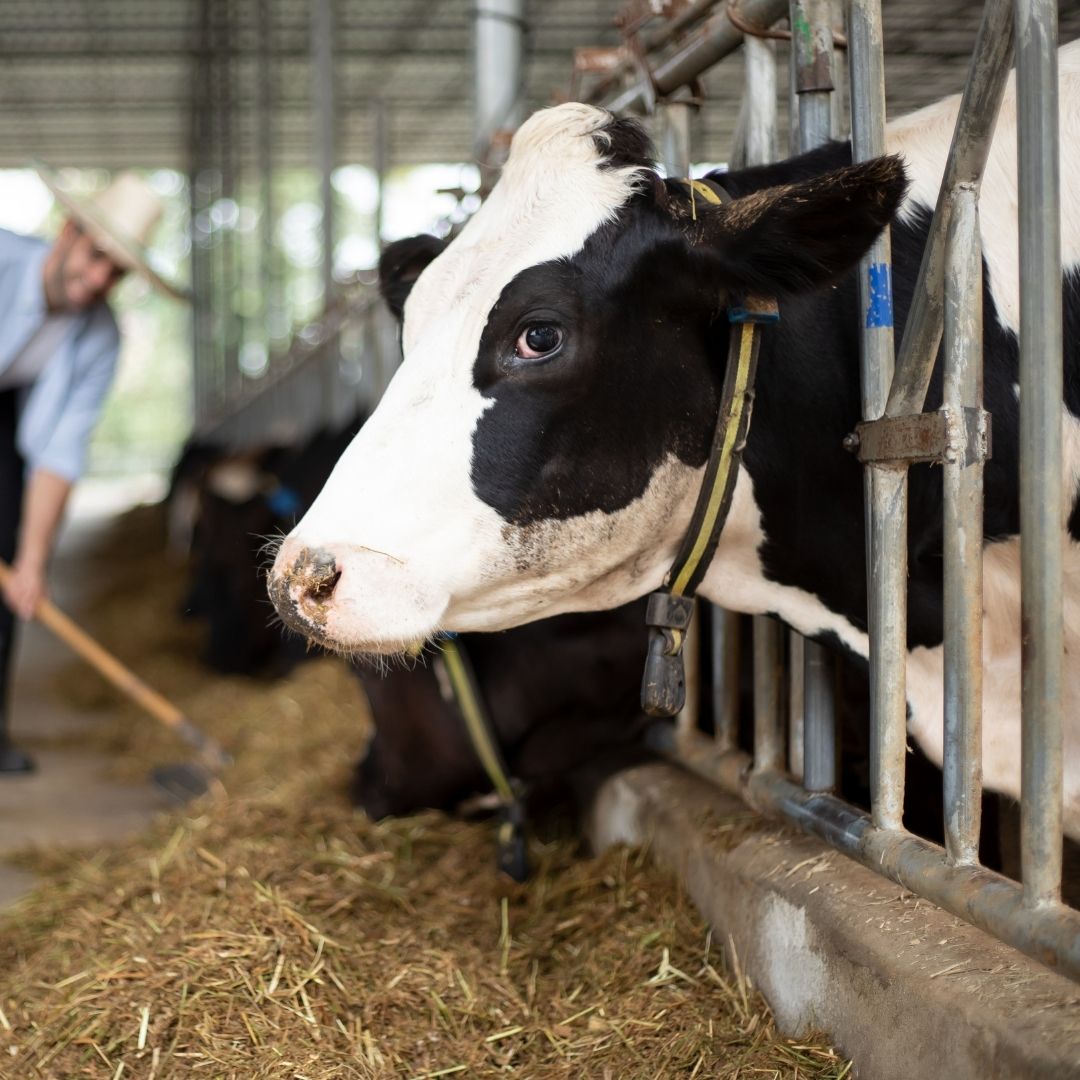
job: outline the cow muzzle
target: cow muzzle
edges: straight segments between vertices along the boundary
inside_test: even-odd
[[[268,582],[270,596],[280,617],[291,629],[321,642],[326,642],[326,629],[335,590],[341,576],[336,557],[331,551],[303,546],[291,547],[286,543],[279,553]]]

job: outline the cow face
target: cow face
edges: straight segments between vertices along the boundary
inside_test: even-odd
[[[519,130],[499,183],[483,207],[444,251],[434,241],[410,240],[388,250],[381,265],[384,295],[403,315],[404,361],[375,413],[340,460],[321,495],[279,550],[269,586],[284,621],[328,646],[356,652],[394,652],[441,629],[491,631],[565,611],[609,608],[657,588],[688,521],[714,425],[727,341],[726,300],[732,289],[784,294],[821,284],[850,267],[888,220],[904,192],[903,171],[893,158],[845,169],[802,184],[769,189],[720,207],[691,203],[678,185],[663,183],[652,170],[647,142],[638,127],[587,105],[569,104],[537,113]]]

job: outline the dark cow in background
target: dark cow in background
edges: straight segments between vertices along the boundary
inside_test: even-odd
[[[638,703],[637,683],[644,652],[642,635],[643,605],[635,603],[615,612],[557,618],[511,632],[462,637],[509,770],[541,801],[573,793],[577,771],[602,759],[610,767],[647,757],[642,742],[645,720]],[[309,656],[322,654],[298,635],[283,633],[266,593],[266,538],[288,531],[313,500],[363,420],[360,416],[340,431],[322,431],[297,449],[273,446],[237,454],[195,445],[185,456],[173,486],[175,534],[190,544],[191,576],[185,613],[205,621],[208,633],[201,658],[210,666],[226,674],[281,675]],[[356,668],[370,705],[375,730],[356,769],[351,793],[355,803],[376,819],[426,808],[448,809],[491,787],[467,734],[436,651],[422,661],[396,666],[383,676],[368,667]]]
[[[364,418],[361,414],[340,428],[321,430],[297,447],[269,446],[238,453],[222,453],[204,466],[198,485],[190,530],[191,582],[184,613],[204,619],[208,630],[203,659],[216,670],[234,674],[285,673],[308,652],[295,635],[284,635],[265,593],[266,549],[268,542],[288,531],[313,501],[340,454],[359,430]]]
[[[597,772],[649,759],[643,740],[648,721],[640,709],[638,687],[644,652],[641,629],[645,606],[634,603],[610,613],[558,617],[504,633],[462,636],[458,642],[467,651],[509,772],[525,784],[531,798],[545,803],[577,794],[578,785],[594,782]],[[442,662],[435,652],[423,668],[389,670],[383,677],[368,669],[360,673],[375,723],[374,735],[356,771],[353,799],[374,818],[426,808],[451,809],[471,795],[491,788],[462,722]]]
[[[327,646],[351,653],[395,653],[442,630],[491,631],[570,611],[612,608],[658,589],[689,523],[713,429],[729,336],[728,297],[746,290],[779,297],[781,321],[763,332],[752,426],[723,534],[700,594],[739,611],[776,614],[802,632],[868,655],[862,466],[841,445],[860,419],[856,262],[885,224],[892,224],[897,341],[905,323],[959,103],[955,96],[888,125],[888,156],[852,167],[849,143],[837,143],[775,165],[713,175],[734,198],[722,207],[692,202],[684,185],[658,178],[641,128],[586,105],[568,104],[534,114],[516,134],[506,166],[491,196],[455,239],[421,269],[414,244],[403,283],[388,253],[386,292],[404,300],[404,360],[373,416],[342,458],[321,495],[279,550],[269,588],[283,620]],[[985,171],[980,204],[984,258],[985,404],[994,417],[994,451],[985,471],[984,778],[988,788],[1019,793],[1018,304],[1015,81],[1010,78]],[[1071,515],[1062,525],[1065,550],[1065,820],[1068,833],[1080,837],[1080,288],[1080,43],[1059,52],[1065,332],[1064,484]],[[911,733],[935,763],[942,756],[942,470],[916,465],[910,473],[908,689]],[[927,408],[941,404],[940,369],[931,386]]]

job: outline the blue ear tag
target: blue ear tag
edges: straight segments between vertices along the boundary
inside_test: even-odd
[[[266,503],[275,516],[283,518],[295,517],[302,510],[302,503],[300,497],[293,489],[280,485],[271,492],[266,495]]]

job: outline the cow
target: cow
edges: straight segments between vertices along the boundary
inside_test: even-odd
[[[694,201],[686,185],[659,177],[640,126],[574,102],[536,113],[517,131],[502,176],[487,201],[448,246],[429,238],[386,252],[383,290],[403,315],[403,362],[370,421],[345,453],[316,502],[279,548],[268,586],[284,621],[325,645],[349,653],[393,654],[440,631],[492,631],[568,611],[611,608],[658,589],[688,526],[705,465],[730,336],[725,311],[731,296],[749,292],[778,297],[781,321],[763,330],[752,422],[728,517],[699,594],[740,612],[775,614],[802,633],[868,656],[862,465],[842,445],[860,418],[856,261],[886,224],[891,224],[897,339],[905,325],[960,99],[953,96],[888,124],[886,156],[852,166],[850,143],[836,142],[777,164],[711,175],[732,198],[721,206]],[[1018,343],[1019,314],[1015,78],[1010,76],[981,186],[985,407],[993,414],[993,456],[985,468],[984,781],[990,789],[1018,796],[1020,749]],[[1080,43],[1059,53],[1065,334],[1065,623],[1068,660],[1065,693],[1065,820],[1068,834],[1080,838],[1080,357]],[[942,761],[942,475],[922,464],[910,471],[908,686],[909,732],[934,762]],[[926,408],[941,404],[940,359]]]
[[[558,616],[499,634],[464,634],[457,641],[469,658],[493,733],[510,773],[524,784],[531,800],[545,803],[586,792],[597,771],[651,759],[644,739],[650,721],[641,710],[636,683],[644,655],[641,627],[645,606],[637,602],[612,612]],[[444,664],[436,649],[422,666],[394,666],[383,674],[362,665],[358,670],[371,710],[374,732],[354,773],[353,800],[373,818],[401,815],[423,808],[449,809],[492,787],[462,720]]]
[[[643,737],[647,721],[639,706],[634,680],[644,652],[640,631],[644,605],[633,604],[613,612],[565,616],[494,635],[464,634],[458,643],[469,658],[495,737],[512,774],[524,784],[533,803],[575,794],[600,759],[609,766],[648,759]],[[203,618],[208,630],[201,657],[212,669],[231,674],[283,674],[308,656],[319,655],[299,636],[280,632],[264,584],[267,537],[288,530],[310,504],[365,418],[360,414],[339,430],[322,430],[297,448],[269,445],[240,452],[194,446],[186,451],[176,475],[191,492],[183,492],[191,550],[191,575],[185,613]],[[380,673],[360,665],[355,669],[371,708],[372,734],[353,773],[351,799],[374,820],[427,808],[448,810],[491,787],[452,695],[437,649],[428,658]]]

